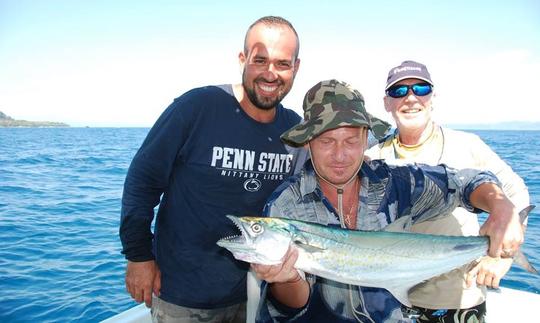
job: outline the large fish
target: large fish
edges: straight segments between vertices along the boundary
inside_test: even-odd
[[[238,217],[227,215],[241,231],[241,235],[221,239],[216,244],[231,251],[235,258],[248,262],[269,265],[279,264],[291,244],[298,248],[299,256],[295,266],[299,270],[343,283],[362,286],[384,288],[390,292],[402,303],[409,306],[408,290],[418,283],[466,264],[486,255],[489,242],[487,237],[442,236],[401,232],[377,231],[359,231],[340,229],[302,221],[281,218],[261,217]],[[395,230],[404,223],[396,223],[390,229]]]

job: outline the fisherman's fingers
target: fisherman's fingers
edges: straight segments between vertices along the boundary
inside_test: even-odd
[[[500,251],[500,258],[513,258],[515,254],[519,249],[523,241],[523,236],[517,231],[511,231],[506,233],[502,241]],[[500,250],[496,250],[496,252]]]
[[[495,258],[486,256],[481,259],[480,266],[481,264],[481,270],[488,272],[492,275],[501,277],[505,275],[509,271],[511,266],[513,262],[513,259],[505,258]]]
[[[126,279],[126,286],[129,293],[134,300],[138,303],[142,302],[143,298],[143,290],[136,282],[131,279]]]
[[[143,290],[143,295],[142,297],[144,302],[146,306],[146,307],[151,308],[152,302],[152,289],[147,289]]]
[[[251,264],[254,271],[259,279],[267,281],[269,283],[282,283],[290,281],[295,279],[298,275],[295,269],[284,268],[283,264],[268,266]]]
[[[128,272],[126,275],[125,280],[126,289],[133,299],[139,302],[141,302],[136,299],[140,298],[140,294],[139,289],[136,283],[135,278],[133,275]]]
[[[159,269],[157,269],[154,279],[153,286],[153,293],[157,296],[161,295],[160,294],[161,284],[161,273]]]
[[[476,282],[480,285],[483,285],[487,287],[494,287],[492,286],[493,280],[493,276],[489,275],[485,275],[484,278],[485,279],[481,282]]]
[[[483,270],[485,271],[486,281],[485,285],[494,288],[498,288],[500,281],[509,270],[512,264],[513,260],[510,258],[498,258],[484,257],[487,258],[483,263],[482,271]],[[487,280],[489,276],[489,281]]]
[[[501,254],[503,241],[503,237],[505,233],[504,229],[501,227],[496,225],[492,225],[492,222],[486,221],[486,223],[481,227],[480,231],[480,235],[485,235],[489,237],[489,244],[488,255],[492,257],[499,257]]]
[[[257,264],[251,263],[251,267],[255,273],[258,279],[264,280],[268,282],[274,282],[274,277],[280,272],[281,268],[281,264],[279,265],[267,265]]]
[[[491,216],[498,212],[495,210],[480,229],[480,234],[489,236],[490,240],[489,253],[490,256],[495,257],[511,258],[520,247],[524,240],[524,232],[517,213],[496,215]]]
[[[293,247],[289,247],[289,249],[286,254],[284,259],[283,266],[283,270],[289,272],[295,270],[294,267],[299,255],[297,249]]]
[[[484,271],[479,271],[477,275],[477,277],[476,281],[478,285],[485,285],[485,280],[486,276]]]
[[[483,285],[492,288],[498,288],[499,286],[500,278],[498,278],[496,274],[492,272],[485,272],[483,273],[478,275],[477,281],[477,285]]]
[[[290,247],[286,255],[286,258],[283,264],[283,267],[281,271],[283,274],[287,282],[290,281],[294,281],[298,280],[299,277],[302,278],[297,269],[294,267],[299,255],[297,249],[293,247]]]
[[[138,303],[141,303],[142,299],[141,293],[136,291],[132,292],[134,293],[131,293],[132,298]]]
[[[475,279],[478,285],[483,285],[494,288],[498,288],[501,278],[507,273],[510,268],[512,264],[512,259],[496,258],[486,256],[481,258],[477,265],[467,273],[466,281],[467,287],[471,287]]]
[[[488,287],[492,287],[492,285],[493,279],[495,275],[491,268],[489,264],[491,262],[490,258],[485,257],[482,260],[477,266],[478,270],[476,280],[476,284],[479,285],[483,285]]]
[[[466,284],[468,288],[472,287],[473,285],[473,284],[477,278],[478,273],[480,268],[480,263],[478,263],[467,273],[466,278]]]
[[[131,296],[139,303],[144,302],[151,305],[151,298],[153,286],[153,278],[147,279],[147,277],[138,277],[141,279],[136,280],[132,286],[132,291]]]
[[[492,288],[499,288],[500,282],[500,281],[502,277],[500,276],[494,275],[492,281],[492,285],[491,283]]]

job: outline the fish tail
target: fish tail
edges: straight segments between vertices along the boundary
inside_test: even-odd
[[[527,218],[529,214],[535,207],[535,205],[529,205],[519,212],[520,222],[522,224],[524,224],[525,219]]]
[[[520,250],[519,250],[515,253],[514,257],[514,261],[529,272],[538,275],[538,272],[532,265],[529,261],[525,254]]]

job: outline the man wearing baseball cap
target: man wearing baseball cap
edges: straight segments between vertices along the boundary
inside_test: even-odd
[[[427,220],[451,211],[458,205],[474,210],[482,209],[492,211],[487,221],[486,235],[492,234],[492,253],[500,252],[501,247],[516,251],[522,240],[523,234],[518,215],[497,184],[497,180],[491,173],[474,170],[464,170],[457,172],[444,166],[390,166],[381,161],[364,161],[368,131],[378,138],[384,135],[390,125],[366,112],[362,94],[345,83],[336,80],[320,81],[306,93],[303,104],[304,121],[282,134],[281,140],[292,146],[306,146],[309,150],[311,159],[307,161],[300,173],[292,177],[273,192],[263,212],[268,216],[291,218],[355,230],[381,230],[396,219],[405,217],[414,223]],[[294,267],[298,254],[296,247],[291,247],[279,265],[266,265],[252,264],[252,269],[263,282],[257,322],[293,321],[312,322],[409,322],[402,313],[399,301],[385,289],[348,285],[309,274],[304,278]],[[488,199],[489,194],[494,194],[501,199]]]
[[[523,180],[476,135],[439,126],[432,119],[434,84],[426,65],[408,59],[388,72],[384,101],[385,108],[392,116],[396,123],[397,128],[395,132],[367,151],[366,155],[374,159],[383,159],[390,164],[413,162],[435,165],[443,163],[457,169],[466,168],[486,169],[495,174],[502,184],[504,191],[519,211],[529,205],[529,194]],[[513,259],[496,259],[485,256],[472,271],[466,266],[435,278],[414,288],[409,294],[409,298],[419,315],[418,322],[483,322],[486,310],[486,289],[484,285],[498,287],[500,279],[510,268]],[[449,216],[413,225],[412,231],[417,232],[444,235],[472,235],[485,234],[484,228],[480,229],[477,218],[464,208],[458,207]]]

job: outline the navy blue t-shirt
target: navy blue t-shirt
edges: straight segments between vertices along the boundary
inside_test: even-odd
[[[126,258],[133,261],[156,259],[162,275],[161,299],[185,307],[204,308],[223,307],[246,300],[246,272],[249,264],[236,261],[228,251],[216,245],[216,241],[228,235],[239,234],[225,214],[261,216],[265,201],[279,184],[297,169],[297,155],[305,152],[284,145],[279,138],[284,131],[300,122],[300,117],[291,110],[278,106],[274,121],[270,123],[261,123],[254,120],[243,111],[233,94],[231,85],[203,87],[191,90],[175,100],[163,113],[152,128],[132,162],[125,181],[122,203],[122,215],[120,234]],[[150,230],[154,207],[159,203],[154,237]]]

